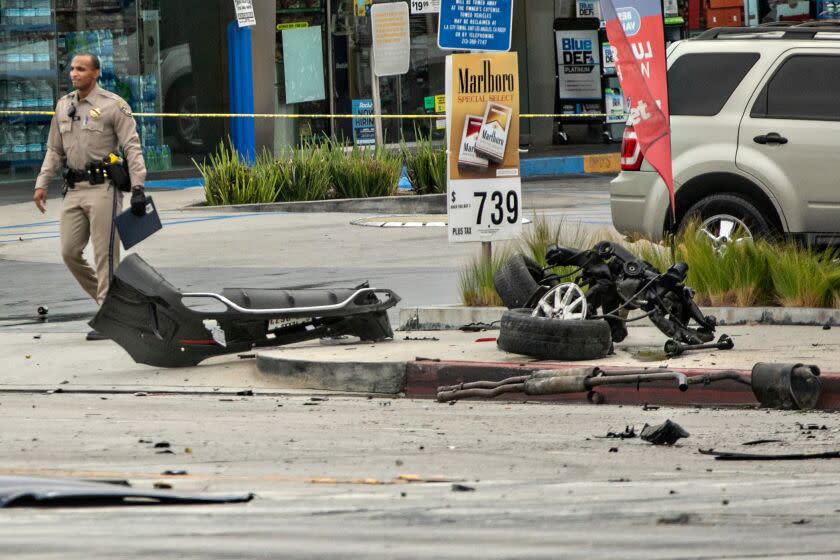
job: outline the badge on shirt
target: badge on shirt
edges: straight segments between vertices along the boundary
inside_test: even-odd
[[[95,108],[90,109],[89,114],[90,117],[95,120],[101,117],[101,109],[97,107]]]
[[[124,113],[126,115],[130,117],[132,116],[132,113],[130,107],[125,103],[120,103],[119,106],[120,111]]]

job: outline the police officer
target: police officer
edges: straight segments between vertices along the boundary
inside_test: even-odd
[[[113,220],[122,207],[122,192],[104,176],[103,160],[121,147],[128,164],[131,189],[131,210],[138,216],[144,215],[146,203],[143,187],[147,175],[135,122],[128,104],[117,95],[100,88],[96,83],[100,73],[100,61],[95,54],[83,53],[74,56],[71,63],[70,76],[75,91],[59,99],[50,126],[46,155],[36,182],[33,200],[42,214],[46,209],[48,183],[58,173],[64,161],[65,192],[60,221],[61,250],[65,264],[84,290],[100,305],[104,300],[119,256],[119,242]],[[89,240],[92,244],[95,268],[91,267],[82,255]],[[87,334],[90,341],[103,338],[95,330]]]

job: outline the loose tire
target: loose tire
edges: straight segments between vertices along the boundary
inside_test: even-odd
[[[605,320],[572,320],[564,321],[531,316],[531,309],[512,309],[504,312],[501,321],[497,345],[501,350],[547,360],[590,360],[604,357],[609,353],[612,344],[610,327]]]
[[[773,227],[753,203],[744,197],[733,193],[723,193],[709,196],[700,200],[689,209],[682,221],[681,229],[694,219],[716,246],[724,245],[732,238],[724,239],[733,233],[731,228],[726,236],[722,231],[715,232],[715,223],[726,222],[737,225],[743,229],[743,238],[756,238],[767,237],[772,233]],[[707,223],[708,227],[702,227]]]
[[[532,259],[522,254],[516,254],[500,267],[493,279],[494,288],[507,308],[511,309],[524,307],[537,289],[543,275],[541,267]]]

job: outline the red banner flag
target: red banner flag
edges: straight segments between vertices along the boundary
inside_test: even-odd
[[[609,41],[614,50],[616,69],[623,92],[628,101],[629,113],[627,124],[635,133],[643,156],[657,171],[664,181],[669,192],[672,216],[675,217],[667,83],[667,74],[662,13],[659,0],[603,0],[601,4],[606,22],[606,28]]]

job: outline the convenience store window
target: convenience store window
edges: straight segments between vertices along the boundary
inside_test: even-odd
[[[433,97],[445,94],[445,58],[448,53],[437,48],[438,14],[422,14],[409,16],[411,52],[409,70],[405,75],[380,78],[380,95],[383,114],[411,114],[434,113]],[[332,0],[331,24],[334,77],[334,104],[336,113],[351,114],[353,100],[372,99],[371,65],[372,33],[371,35],[370,1],[361,8],[358,0]],[[436,121],[431,119],[407,120],[383,119],[383,133],[386,143],[400,142],[401,137],[413,142],[415,127],[426,135],[431,131],[435,138],[443,138],[445,131],[437,129]],[[335,133],[339,138],[352,139],[352,122],[347,119],[335,120]]]
[[[215,2],[194,0],[0,0],[0,111],[52,111],[58,98],[73,90],[68,75],[69,63],[75,53],[88,51],[99,56],[101,64],[99,86],[123,97],[135,113],[196,112],[199,106],[192,71],[195,67],[204,68],[209,74],[218,75],[222,67],[221,57],[207,45],[223,43],[214,38],[214,25],[202,27],[200,37],[185,22],[202,18],[202,12],[215,11]],[[208,136],[201,128],[210,128],[194,118],[166,119],[136,116],[137,126],[150,175],[181,168],[195,170],[191,159],[216,143],[223,133],[216,131]],[[51,116],[47,115],[0,116],[0,182],[34,180],[43,161]],[[222,109],[217,102],[207,112]]]

